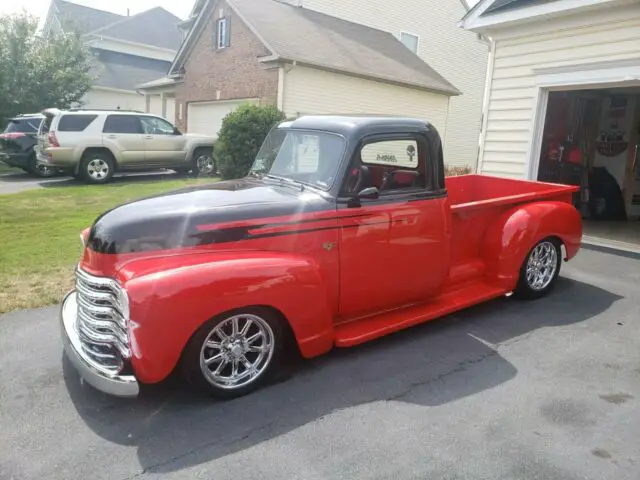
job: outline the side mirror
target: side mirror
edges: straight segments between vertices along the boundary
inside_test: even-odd
[[[359,192],[357,195],[358,200],[359,199],[365,199],[374,200],[379,198],[380,194],[380,193],[377,187],[367,187]]]
[[[173,133],[173,134],[178,136],[182,134],[178,128],[174,126]]]

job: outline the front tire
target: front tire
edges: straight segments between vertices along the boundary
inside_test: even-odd
[[[115,172],[115,162],[110,154],[103,152],[91,152],[84,155],[78,172],[85,182],[92,184],[103,184],[108,182],[113,176]]]
[[[259,308],[249,308],[226,313],[215,318],[206,323],[193,335],[184,351],[181,362],[182,372],[188,382],[194,387],[217,398],[228,399],[243,396],[259,388],[275,378],[281,366],[285,351],[285,332],[282,319],[269,309]]]
[[[550,292],[554,287],[560,272],[562,259],[561,243],[555,238],[546,238],[537,243],[531,250],[527,256],[520,270],[520,274],[517,286],[514,295],[518,298],[527,300],[541,298]]]

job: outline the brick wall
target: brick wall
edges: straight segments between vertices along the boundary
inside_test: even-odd
[[[259,98],[261,104],[275,104],[277,100],[278,76],[277,69],[267,69],[258,61],[258,57],[271,54],[251,31],[234,13],[227,5],[222,2],[215,9],[207,12],[207,21],[185,65],[184,82],[176,88],[176,116],[179,117],[179,105],[182,104],[182,119],[176,117],[176,123],[179,128],[186,130],[188,121],[187,114],[189,102],[239,99],[246,98]],[[214,38],[215,22],[220,8],[224,9],[224,15],[230,17],[231,27],[230,47],[220,50],[215,50]]]

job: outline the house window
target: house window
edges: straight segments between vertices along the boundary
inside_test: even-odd
[[[230,46],[230,33],[229,29],[230,25],[229,18],[227,17],[223,17],[216,20],[215,39],[215,43],[216,49],[222,49],[226,48]]]
[[[404,32],[401,32],[400,40],[408,49],[417,54],[418,50],[419,37],[416,35]]]

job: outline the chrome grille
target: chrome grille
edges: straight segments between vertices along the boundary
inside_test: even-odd
[[[131,357],[127,327],[128,305],[126,293],[114,280],[91,275],[80,269],[76,270],[76,285],[78,312],[77,328],[83,351],[94,361],[104,368],[117,372],[121,371],[123,367],[123,360]]]

